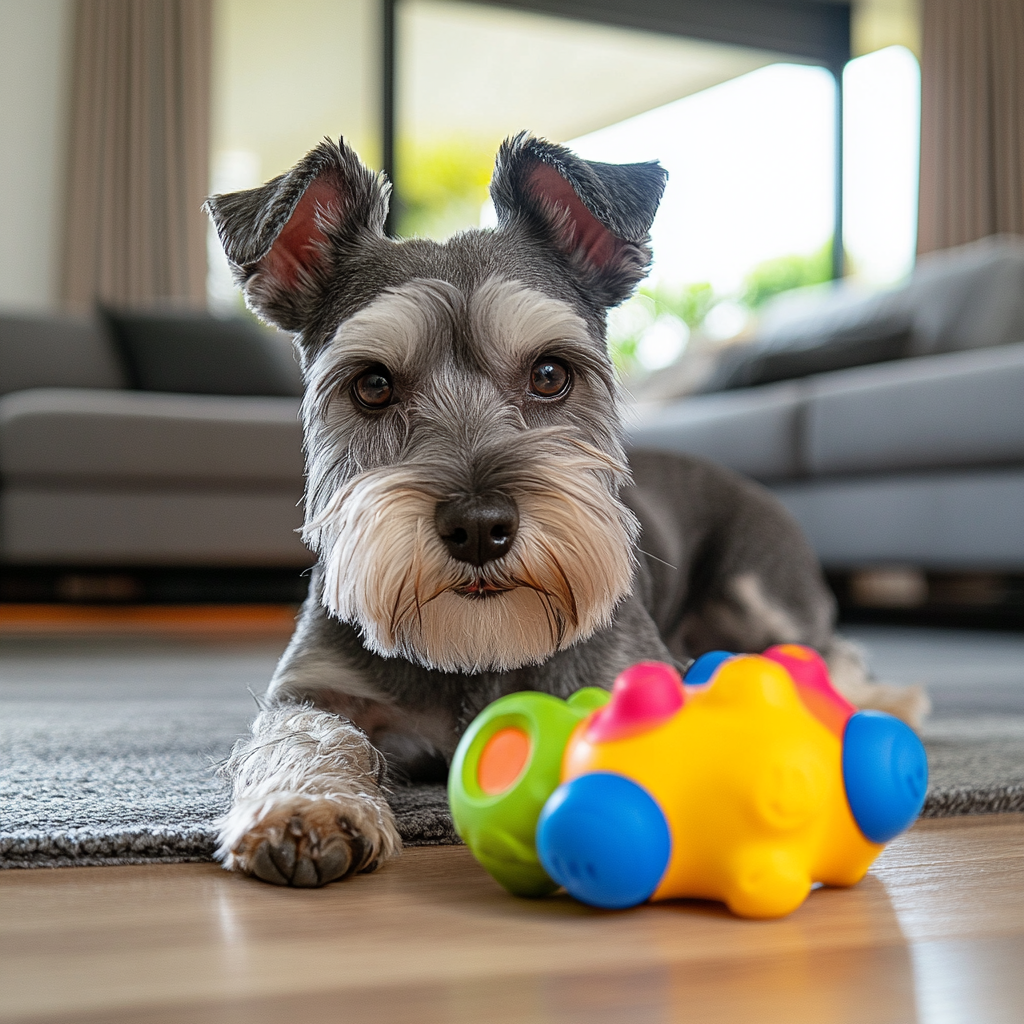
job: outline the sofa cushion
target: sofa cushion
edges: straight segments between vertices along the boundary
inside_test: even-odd
[[[93,486],[73,490],[22,484],[0,490],[0,555],[5,561],[37,564],[150,565],[193,565],[308,566],[314,559],[296,533],[302,522],[299,481],[290,489],[273,490],[107,489]]]
[[[176,482],[210,485],[291,485],[300,495],[303,469],[298,399],[144,394],[128,391],[36,389],[0,397],[0,473],[6,481]]]
[[[631,447],[690,454],[711,460],[759,480],[788,479],[800,473],[797,438],[803,390],[799,383],[783,383],[740,391],[694,396],[670,405],[651,408],[638,408],[635,423],[627,428],[628,441]]]
[[[838,294],[831,303],[822,306],[810,305],[808,313],[777,319],[767,318],[754,341],[732,345],[722,350],[712,373],[698,391],[708,393],[806,377],[810,375],[903,358],[910,354],[912,318],[906,310],[893,305],[885,295],[868,299]]]
[[[780,295],[764,308],[756,336],[752,340],[727,346],[717,355],[715,366],[692,391],[707,393],[796,378],[907,357],[994,347],[1024,342],[1024,239],[1013,236],[995,236],[921,257],[910,280],[899,288],[868,295],[855,283],[845,281]]]
[[[910,281],[900,295],[914,319],[912,354],[922,355],[991,347],[1024,342],[1024,237],[995,236],[921,257]]]
[[[148,391],[200,394],[259,396],[300,396],[302,389],[297,365],[274,335],[244,317],[219,318],[202,313],[189,313],[118,311],[103,311],[135,388]]]
[[[947,354],[819,376],[807,382],[808,405],[804,424],[803,466],[813,475],[865,473],[1024,462],[1024,343],[997,348]]]
[[[56,387],[113,389],[127,387],[127,381],[115,348],[103,327],[95,319],[58,316],[22,316],[0,315],[0,395],[30,388]]]
[[[907,564],[930,569],[994,569],[1004,571],[1024,571],[1024,468],[993,470],[962,470],[913,475],[887,475],[793,483],[773,487],[773,491],[796,518],[825,566],[836,569],[879,564]]]

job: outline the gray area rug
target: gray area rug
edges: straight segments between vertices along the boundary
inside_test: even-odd
[[[963,814],[1024,810],[1024,634],[936,629],[850,626],[841,631],[861,645],[876,676],[890,683],[925,683],[933,703],[933,712],[921,731],[929,756],[930,787],[923,816],[936,817]]]
[[[125,641],[7,640],[0,646],[0,868],[210,860],[214,847],[211,823],[225,808],[226,792],[213,770],[256,711],[250,692],[262,692],[280,649],[276,647],[153,643]],[[846,631],[864,644],[879,675],[892,682],[928,682],[936,712],[924,731],[931,765],[931,787],[924,814],[933,816],[1024,809],[1024,636],[862,628]],[[409,845],[456,843],[442,785],[396,788],[391,798],[403,839]]]

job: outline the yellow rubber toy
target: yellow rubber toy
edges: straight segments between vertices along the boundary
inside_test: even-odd
[[[651,898],[696,897],[724,901],[736,915],[766,919],[787,914],[803,903],[814,882],[848,887],[860,880],[883,847],[866,839],[852,816],[844,789],[841,740],[806,709],[787,670],[760,655],[730,658],[716,673],[714,685],[687,698],[685,711],[634,737],[597,741],[588,739],[586,722],[580,724],[567,746],[563,768],[563,781],[590,772],[613,772],[639,783],[659,803],[675,839],[667,869]]]
[[[624,909],[649,899],[702,898],[723,901],[735,914],[755,918],[781,917],[799,907],[815,883],[848,887],[861,879],[886,842],[910,826],[922,808],[927,788],[927,756],[919,739],[907,725],[882,712],[859,711],[834,689],[822,656],[808,647],[786,644],[752,656],[709,651],[689,667],[684,681],[670,665],[644,661],[621,672],[610,693],[583,689],[566,702],[532,691],[503,697],[480,713],[459,744],[448,781],[455,826],[479,860],[504,886],[517,895],[540,896],[562,886],[578,900],[607,909]]]

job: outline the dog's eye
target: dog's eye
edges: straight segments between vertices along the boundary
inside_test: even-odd
[[[555,398],[565,394],[569,390],[571,383],[571,377],[568,367],[558,359],[543,357],[535,362],[531,370],[529,388],[530,393],[542,398]]]
[[[379,368],[365,372],[355,380],[352,387],[353,395],[359,403],[368,408],[375,409],[387,406],[392,401],[394,392],[393,384],[386,370]]]

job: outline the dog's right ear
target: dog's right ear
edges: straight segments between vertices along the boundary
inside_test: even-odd
[[[650,263],[649,233],[667,181],[667,172],[656,162],[616,165],[583,160],[567,149],[524,132],[505,141],[498,154],[490,191],[498,217],[499,230],[524,225],[538,240],[560,252],[590,298],[606,309],[623,301],[646,274]]]
[[[214,223],[237,282],[242,288],[248,305],[269,322],[288,331],[299,332],[308,323],[319,299],[332,279],[339,254],[361,234],[368,233],[383,238],[390,193],[388,182],[365,167],[342,139],[336,144],[326,139],[290,171],[255,189],[209,197],[204,206]]]

